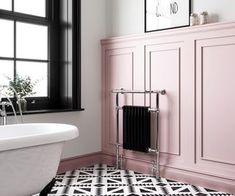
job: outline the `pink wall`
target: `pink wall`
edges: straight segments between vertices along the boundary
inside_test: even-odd
[[[235,193],[235,150],[234,146],[235,130],[235,91],[233,87],[235,70],[234,66],[235,62],[235,23],[218,23],[208,25],[151,33],[138,36],[128,36],[102,40],[103,68],[103,121],[102,150],[105,156],[105,161],[113,162],[115,150],[114,146],[116,134],[115,100],[111,90],[117,88],[144,90],[167,89],[167,96],[160,98],[161,113],[160,122],[160,158],[162,176],[212,188]],[[124,162],[126,168],[147,172],[151,171],[150,163],[153,159],[152,155],[123,150]],[[124,95],[120,104],[154,105],[154,98],[140,95],[136,96]]]

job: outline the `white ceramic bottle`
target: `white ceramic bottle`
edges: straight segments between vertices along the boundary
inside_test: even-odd
[[[194,13],[193,12],[190,16],[190,26],[194,26],[199,24],[199,19],[198,14]]]
[[[208,22],[208,12],[204,11],[205,12],[200,13],[200,17],[198,18],[200,18],[200,22],[198,23],[201,25],[209,23]]]

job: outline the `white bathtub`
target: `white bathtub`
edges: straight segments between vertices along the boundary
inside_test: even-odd
[[[63,145],[65,141],[72,139],[78,136],[78,130],[75,126],[63,124],[43,123],[37,123],[33,124],[23,124],[0,126],[0,196],[30,196],[40,192],[55,176],[60,160]]]

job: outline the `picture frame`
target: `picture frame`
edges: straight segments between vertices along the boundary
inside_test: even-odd
[[[191,0],[145,0],[145,33],[150,32],[164,30],[178,28],[185,27],[190,25],[191,4]]]

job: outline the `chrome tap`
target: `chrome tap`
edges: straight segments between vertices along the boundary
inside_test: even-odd
[[[16,98],[16,103],[18,103],[19,110],[20,116],[20,120],[22,124],[23,122],[22,112],[18,97],[16,90],[12,87],[10,87],[6,85],[0,85],[0,119],[2,116],[3,121],[2,125],[6,125],[7,123],[7,114],[6,107],[8,107],[10,106],[14,114],[16,124],[17,123],[19,123],[17,116],[17,114],[12,102],[10,98],[6,93],[2,92],[5,88],[11,88],[15,94]],[[5,98],[3,102],[2,98],[2,94]]]
[[[11,103],[9,102],[7,102],[3,101],[5,102],[0,102],[1,109],[0,110],[0,116],[2,117],[3,121],[3,123],[1,124],[6,125],[7,123],[7,115],[6,108],[7,106],[11,106]]]

